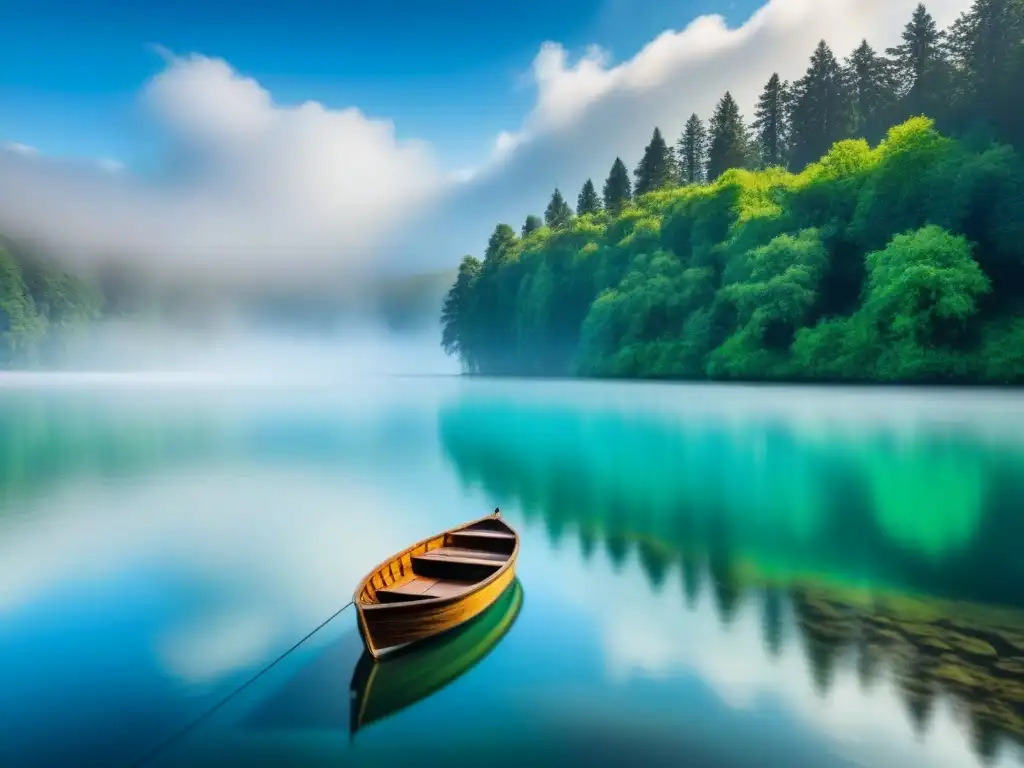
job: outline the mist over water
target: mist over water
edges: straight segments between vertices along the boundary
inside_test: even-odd
[[[200,382],[225,382],[263,384],[291,382],[324,382],[390,375],[437,375],[458,374],[458,362],[446,356],[440,346],[440,328],[430,324],[403,330],[392,330],[385,322],[366,318],[340,321],[324,329],[297,328],[264,323],[260,325],[233,319],[206,326],[188,327],[175,323],[115,320],[103,321],[64,338],[60,364],[27,372],[0,372],[0,386],[22,383],[35,385],[47,383],[128,380],[171,383]]]

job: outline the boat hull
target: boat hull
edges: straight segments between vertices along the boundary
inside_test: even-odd
[[[354,670],[351,683],[352,703],[350,710],[350,736],[374,722],[387,717],[426,698],[458,678],[490,653],[509,632],[517,619],[523,602],[523,587],[514,580],[507,590],[484,612],[456,629],[402,651],[390,651],[383,660],[374,659],[368,652],[363,654]]]
[[[360,631],[367,648],[374,657],[379,658],[398,648],[436,636],[461,625],[482,613],[494,603],[515,580],[515,553],[501,571],[472,591],[456,598],[386,605],[357,605]]]

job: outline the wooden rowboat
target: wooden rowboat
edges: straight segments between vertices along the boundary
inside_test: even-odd
[[[516,579],[511,586],[484,612],[452,631],[390,654],[383,660],[378,660],[364,652],[354,670],[350,686],[350,736],[354,738],[357,731],[423,700],[460,677],[489,654],[508,633],[518,617],[523,601],[523,588]]]
[[[353,601],[357,609],[360,631],[368,652],[376,658],[402,646],[432,637],[462,624],[487,609],[512,584],[519,545],[518,534],[500,518],[500,512],[497,508],[492,515],[462,525],[421,541],[390,558],[372,571],[356,588]]]

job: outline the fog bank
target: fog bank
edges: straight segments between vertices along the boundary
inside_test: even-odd
[[[383,322],[353,321],[325,331],[287,330],[279,326],[260,328],[240,323],[223,323],[212,327],[194,328],[155,322],[108,320],[61,340],[61,364],[47,373],[27,371],[0,373],[0,385],[55,382],[73,377],[81,383],[90,377],[106,381],[127,376],[156,383],[219,382],[235,384],[322,383],[369,376],[458,374],[458,362],[446,356],[440,346],[440,332],[437,326],[400,331],[389,330]]]

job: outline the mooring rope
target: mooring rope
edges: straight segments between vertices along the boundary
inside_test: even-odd
[[[354,603],[349,601],[329,617],[266,666],[211,707],[131,764],[134,768],[147,764],[217,711],[234,697],[253,683],[297,649]]]

